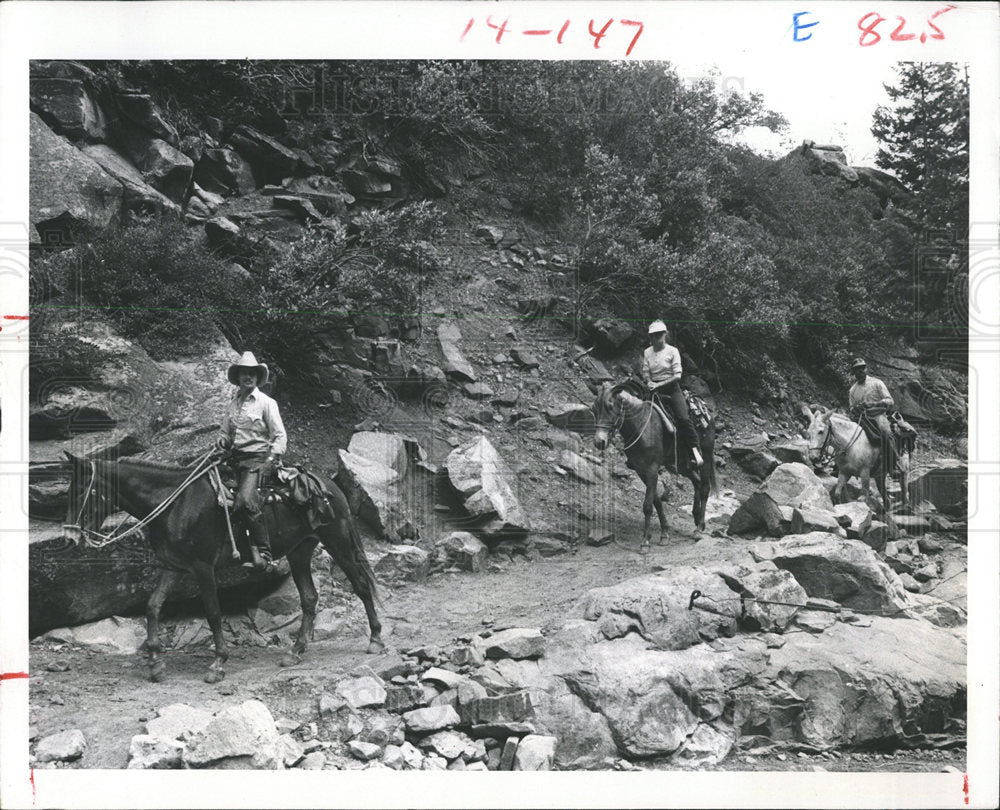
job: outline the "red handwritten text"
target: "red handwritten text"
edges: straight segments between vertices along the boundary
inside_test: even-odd
[[[571,27],[571,20],[566,19],[557,27],[528,27],[521,29],[514,25],[509,17],[500,22],[490,15],[485,20],[486,27],[495,31],[494,40],[497,45],[502,44],[505,34],[518,33],[524,36],[535,37],[547,37],[554,36],[556,45],[563,45],[565,36]],[[605,38],[610,37],[617,29],[613,29],[614,19],[610,18],[601,24],[590,18],[586,29],[593,41],[594,49],[600,49]],[[621,19],[617,21],[620,26],[636,29],[625,50],[625,56],[630,56],[644,30],[644,22],[637,20]],[[468,20],[459,38],[459,42],[464,42],[476,24],[476,17]]]
[[[900,15],[893,15],[897,23],[888,35],[890,41],[903,42],[919,39],[921,44],[926,43],[928,39],[939,40],[945,39],[945,33],[932,21],[957,7],[953,5],[947,5],[931,14],[926,20],[926,25],[932,32],[922,31],[918,34],[913,30],[907,30],[907,19]],[[870,47],[882,41],[882,35],[876,30],[881,23],[886,22],[887,18],[874,11],[866,14],[859,19],[857,26],[861,33],[858,44],[862,47]]]

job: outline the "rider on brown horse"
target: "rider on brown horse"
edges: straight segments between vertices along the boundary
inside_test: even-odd
[[[259,568],[270,570],[273,566],[269,534],[262,508],[259,487],[269,479],[271,471],[280,465],[280,457],[286,450],[286,434],[276,401],[257,388],[268,380],[268,367],[257,362],[253,352],[244,352],[240,360],[229,367],[227,374],[229,380],[237,389],[225,412],[216,445],[218,449],[231,451],[230,462],[237,473],[238,479],[234,511],[245,523],[252,544],[259,552]]]
[[[888,474],[896,469],[897,455],[893,433],[887,414],[894,406],[894,401],[883,381],[867,375],[867,364],[862,358],[856,358],[852,365],[852,372],[856,381],[849,390],[849,403],[851,416],[869,433],[879,436],[883,468],[883,474]]]
[[[699,440],[690,416],[685,398],[680,386],[682,371],[681,357],[678,349],[667,343],[667,328],[663,320],[656,320],[649,327],[648,332],[651,345],[645,349],[642,362],[642,376],[653,399],[663,406],[664,400],[669,403],[677,424],[679,437],[690,453],[691,463],[694,469],[698,469],[704,464],[699,449]]]

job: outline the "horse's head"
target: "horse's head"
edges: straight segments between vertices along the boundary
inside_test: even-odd
[[[115,499],[112,492],[113,484],[102,471],[100,462],[79,458],[65,451],[71,470],[71,477],[66,521],[63,527],[63,538],[80,546],[86,533],[100,528],[104,521],[115,510]]]
[[[805,431],[808,442],[808,449],[809,457],[814,465],[819,464],[822,460],[824,449],[829,439],[830,429],[830,417],[833,411],[828,408],[810,407],[802,405],[802,420],[806,427]]]
[[[618,396],[622,386],[604,382],[598,392],[592,407],[595,418],[595,425],[594,442],[597,449],[602,451],[607,447],[610,436],[617,428],[620,421],[621,403]]]

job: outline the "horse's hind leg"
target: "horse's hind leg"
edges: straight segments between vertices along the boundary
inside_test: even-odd
[[[654,496],[653,504],[656,511],[660,526],[660,530],[659,545],[665,545],[669,540],[667,521],[663,504],[660,498]]]
[[[206,613],[206,617],[213,635],[215,650],[215,658],[204,678],[207,683],[216,683],[222,680],[225,675],[224,664],[228,657],[228,653],[222,631],[222,615],[219,603],[215,574],[213,564],[198,560],[193,566],[193,572],[197,580]]]
[[[159,618],[162,607],[172,588],[180,576],[180,572],[169,568],[165,568],[161,570],[157,584],[149,599],[146,610],[147,632],[146,648],[150,670],[150,679],[154,682],[159,682],[163,680],[165,673],[165,665],[160,656],[162,652],[162,646],[159,637]]]
[[[280,666],[291,666],[298,663],[312,637],[318,598],[311,571],[311,559],[316,542],[303,542],[287,553],[286,557],[289,563],[293,579],[299,593],[302,612],[302,619],[299,631],[291,650],[283,656],[280,662]]]
[[[375,608],[373,580],[362,568],[362,564],[355,558],[355,554],[364,554],[359,542],[353,543],[351,538],[356,529],[350,525],[349,520],[338,516],[332,526],[326,529],[326,534],[320,538],[324,547],[347,576],[355,593],[363,601],[370,630],[370,640],[367,652],[372,653],[385,651],[385,645],[381,638],[381,624]]]
[[[705,515],[711,485],[707,475],[703,472],[700,476],[692,475],[691,478],[694,492],[693,517],[696,527],[703,532],[706,528]]]

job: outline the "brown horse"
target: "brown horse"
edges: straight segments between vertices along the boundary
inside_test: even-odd
[[[185,571],[194,574],[214,639],[215,657],[204,679],[211,684],[222,680],[228,654],[222,632],[222,618],[216,584],[216,567],[231,562],[232,547],[229,541],[224,510],[218,505],[216,493],[205,474],[200,474],[177,494],[177,490],[198,470],[126,458],[116,462],[78,458],[66,453],[73,468],[67,522],[63,533],[76,544],[93,535],[110,512],[123,511],[143,521],[168,500],[170,504],[149,521],[145,528],[162,570],[147,606],[147,648],[151,681],[162,681],[165,671],[158,634],[159,613],[172,588]],[[382,652],[381,627],[375,608],[376,582],[344,494],[335,484],[327,481],[330,521],[312,529],[302,508],[279,503],[265,509],[275,558],[287,557],[300,597],[302,620],[296,641],[280,662],[284,666],[296,664],[312,636],[318,598],[311,572],[311,557],[318,541],[339,565],[364,604],[370,628],[369,652]]]
[[[643,400],[628,390],[629,384],[612,385],[605,382],[592,405],[596,426],[594,441],[597,448],[603,451],[607,445],[610,435],[617,431],[621,434],[628,467],[637,473],[646,486],[646,493],[643,505],[644,527],[642,550],[648,550],[651,539],[651,516],[655,507],[660,524],[660,544],[665,543],[667,536],[667,525],[662,503],[656,496],[659,470],[664,467],[673,472],[682,474],[691,480],[694,488],[693,519],[700,530],[705,530],[705,511],[709,494],[717,491],[714,463],[714,420],[710,420],[706,429],[697,429],[699,436],[699,446],[703,459],[701,469],[693,468],[687,461],[683,452],[678,453],[673,434],[668,434],[662,419],[655,413],[651,402]]]

